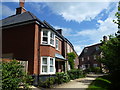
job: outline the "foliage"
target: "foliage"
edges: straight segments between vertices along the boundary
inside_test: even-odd
[[[48,78],[44,81],[40,80],[39,85],[41,87],[48,88],[52,88],[54,86],[52,85],[65,83],[70,81],[69,77],[67,73],[59,72],[58,73],[57,72],[55,77],[50,77]]]
[[[106,76],[102,76],[95,79],[89,86],[87,90],[94,90],[96,89],[101,90],[109,90],[111,85],[112,85],[110,78],[112,78],[108,75],[104,75]]]
[[[115,71],[119,71],[120,69],[120,54],[119,56],[120,52],[120,40],[116,37],[111,37],[110,35],[110,40],[106,41],[108,42],[103,42],[103,45],[101,47],[102,53],[103,51],[103,56],[99,61],[103,63],[105,65],[106,65],[110,72],[113,73]]]
[[[56,72],[57,82],[58,84],[65,83],[70,81],[69,75],[67,73],[59,72],[57,74]]]
[[[74,60],[76,56],[73,52],[69,53],[68,52],[67,56],[69,64],[70,64],[70,68],[73,69],[74,69]]]
[[[71,80],[77,79],[78,78],[86,76],[85,75],[82,70],[76,69],[71,70],[67,71],[68,74]]]
[[[97,73],[102,73],[102,71],[100,67],[91,67],[85,70],[86,73],[92,72]]]
[[[83,72],[83,71],[75,69],[73,70],[71,70],[66,73],[61,72],[57,72],[55,77],[50,77],[48,78],[44,81],[40,80],[39,85],[41,87],[47,88],[51,88],[56,84],[60,84],[69,82],[71,79],[76,79],[82,77],[86,76],[85,75]]]
[[[44,81],[40,80],[39,85],[39,87],[50,88],[54,87],[53,86],[56,82],[56,77],[50,77],[48,78]]]
[[[24,66],[20,65],[20,63],[15,60],[14,60],[10,62],[3,62],[2,65],[2,89],[5,90],[16,90],[20,85],[21,83],[24,87],[25,88],[29,88],[27,87],[30,82],[28,82],[32,80],[30,79],[33,78],[29,76],[24,73],[22,69],[23,67]]]

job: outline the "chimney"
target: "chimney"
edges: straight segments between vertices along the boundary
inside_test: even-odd
[[[57,29],[56,31],[62,35],[62,29]]]
[[[103,36],[103,41],[106,42],[107,40],[107,36]]]
[[[27,11],[26,10],[24,7],[25,0],[19,0],[19,6],[21,7],[16,8],[16,16],[17,14],[21,14]]]

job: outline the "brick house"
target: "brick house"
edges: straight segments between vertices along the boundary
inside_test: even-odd
[[[99,44],[95,44],[90,46],[85,47],[79,56],[79,68],[84,69],[82,70],[92,67],[103,67],[103,65],[99,62],[97,61],[97,57],[102,57],[102,53],[100,49],[100,46],[103,44],[101,43],[97,43]],[[106,35],[105,37],[104,35],[103,40],[106,41],[107,39]]]
[[[64,72],[68,70],[69,70],[69,65],[67,59],[67,53],[73,52],[76,54],[75,65],[76,65],[75,68],[78,68],[78,57],[71,42],[62,35],[62,30],[60,29],[57,30],[45,21],[42,21],[35,16],[35,15],[30,12],[25,10],[24,6],[24,2],[20,2],[20,7],[16,8],[16,14],[1,20],[0,22],[2,22],[2,26],[0,26],[2,29],[2,54],[3,58],[18,59],[16,60],[28,61],[28,65],[27,69],[30,74],[33,74],[38,76],[42,76],[53,75],[57,72]]]

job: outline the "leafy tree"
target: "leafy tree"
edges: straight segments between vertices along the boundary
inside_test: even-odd
[[[23,88],[28,88],[29,81],[33,80],[32,79],[32,77],[27,75],[25,72],[24,73],[22,69],[23,67],[20,63],[15,60],[8,62],[3,62],[2,65],[2,89],[5,90],[16,90],[20,85],[21,84],[25,87]]]
[[[117,25],[118,23],[118,31],[115,35],[115,36],[110,35],[109,38],[110,38],[107,42],[103,42],[103,45],[101,47],[103,54],[103,56],[101,60],[100,61],[107,66],[110,72],[113,73],[111,72],[116,72],[120,71],[120,3],[119,1],[118,10],[118,11],[115,15],[117,18],[116,22],[115,20],[113,20]]]
[[[68,52],[67,57],[68,61],[70,65],[70,68],[73,69],[74,69],[74,60],[76,56],[73,52],[69,53]]]

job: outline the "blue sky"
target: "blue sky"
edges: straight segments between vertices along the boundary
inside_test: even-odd
[[[41,20],[45,20],[55,28],[57,29],[59,28],[63,29],[63,35],[73,44],[75,49],[78,54],[82,51],[83,47],[97,43],[99,43],[103,36],[106,35],[114,34],[117,30],[117,25],[113,23],[113,20],[116,19],[115,14],[117,11],[117,2],[43,2],[25,2],[25,8],[26,10],[31,12],[35,15]],[[2,6],[1,4],[0,7],[2,7],[1,15],[3,19],[4,18],[9,16],[15,14],[15,9],[20,6],[18,2],[2,2]]]

